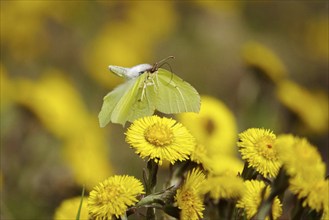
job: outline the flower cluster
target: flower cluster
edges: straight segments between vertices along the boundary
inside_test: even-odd
[[[79,207],[83,211],[80,219],[87,218],[102,219],[125,218],[146,208],[146,219],[152,219],[161,214],[158,210],[162,210],[163,214],[182,219],[190,219],[195,220],[205,218],[218,219],[216,218],[277,219],[283,215],[285,203],[283,199],[287,190],[300,201],[296,206],[299,212],[293,214],[293,219],[312,212],[324,219],[328,216],[328,179],[325,179],[326,168],[316,147],[312,145],[304,138],[296,137],[290,134],[277,135],[271,130],[260,128],[250,128],[237,135],[236,149],[241,155],[242,161],[235,157],[231,142],[234,136],[234,122],[215,115],[210,109],[222,110],[225,117],[230,115],[222,104],[209,97],[204,97],[204,102],[199,115],[192,116],[190,112],[179,116],[181,123],[171,118],[161,117],[156,115],[139,118],[130,125],[125,133],[126,141],[140,158],[147,161],[147,172],[144,172],[143,183],[134,177],[125,175],[116,175],[108,178],[94,187],[90,193],[86,204]],[[165,188],[156,192],[158,167],[165,167],[170,164],[168,181],[164,184]],[[56,218],[60,219],[73,214],[67,212],[69,205],[77,207],[79,199],[66,201],[56,212]],[[230,136],[223,132],[220,128],[226,125],[231,126]],[[231,137],[222,143],[215,138],[221,135]],[[216,211],[211,211],[214,207],[218,207]],[[227,148],[222,148],[224,142]]]
[[[210,158],[204,145],[200,144],[200,139],[194,137],[184,125],[173,119],[153,115],[138,119],[131,124],[126,133],[126,141],[142,159],[146,159],[148,172],[144,176],[144,188],[140,181],[130,176],[113,176],[100,183],[90,192],[88,200],[88,210],[90,216],[97,219],[125,218],[140,208],[147,207],[146,217],[151,219],[156,216],[155,208],[160,209],[168,215],[181,219],[200,219],[205,217],[216,218],[209,209],[215,206],[219,206],[219,215],[225,218],[232,216],[236,218],[259,219],[277,219],[282,216],[284,203],[282,199],[284,193],[287,189],[300,200],[301,208],[306,213],[310,209],[322,216],[323,220],[328,214],[328,182],[325,178],[325,166],[316,148],[305,139],[289,135],[275,135],[272,131],[260,128],[251,128],[238,134],[237,147],[245,164],[243,169],[239,162],[224,154]],[[163,165],[164,160],[171,164],[171,175],[165,189],[159,192],[155,191],[158,167]],[[216,162],[213,158],[220,160]]]
[[[99,183],[89,194],[87,205],[81,206],[80,209],[87,209],[90,217],[94,219],[107,219],[118,218],[125,219],[130,215],[141,212],[146,207],[146,219],[153,219],[162,214],[184,220],[196,220],[204,218],[216,219],[220,218],[251,219],[278,219],[287,211],[282,200],[286,195],[294,196],[297,201],[295,208],[300,211],[293,213],[293,218],[297,219],[302,215],[315,215],[324,219],[328,217],[328,179],[325,179],[326,168],[316,147],[305,139],[288,134],[275,135],[273,131],[261,128],[250,128],[237,135],[236,148],[241,155],[242,161],[232,155],[231,150],[225,152],[208,148],[206,140],[194,134],[181,123],[171,118],[161,117],[155,115],[137,119],[128,128],[126,132],[126,141],[140,158],[147,161],[147,172],[144,172],[143,183],[134,177],[125,175],[115,175]],[[157,175],[159,166],[167,167],[164,162],[169,162],[170,166],[169,177],[162,190],[157,191]],[[69,216],[65,210],[64,205],[73,203],[68,201],[56,212],[56,216]],[[203,125],[205,120],[195,117],[195,123]],[[82,212],[81,220],[86,216],[86,212]],[[75,207],[79,204],[76,198]],[[212,128],[218,126],[217,121]],[[205,117],[202,113],[199,117]]]

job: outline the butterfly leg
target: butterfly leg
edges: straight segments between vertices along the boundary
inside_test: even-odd
[[[143,101],[144,95],[145,97],[145,92],[147,85],[145,82],[143,84],[141,97],[140,97],[139,101]]]

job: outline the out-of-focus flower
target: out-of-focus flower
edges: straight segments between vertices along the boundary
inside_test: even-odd
[[[255,42],[250,42],[245,44],[242,50],[242,55],[243,59],[247,66],[251,67],[252,68],[258,69],[263,73],[272,81],[275,83],[277,83],[286,77],[287,77],[287,71],[285,66],[276,54],[273,53],[270,49],[259,43]]]
[[[318,212],[323,211],[324,213],[328,213],[329,205],[329,179],[325,180],[324,179],[319,181],[313,185],[313,190],[310,191],[304,202],[305,206],[307,204],[310,208],[317,211]]]
[[[12,101],[13,97],[13,87],[11,82],[9,78],[8,77],[6,69],[1,63],[0,65],[0,109],[1,113],[4,107],[5,108],[10,101]]]
[[[309,19],[309,23],[307,23],[306,33],[304,34],[306,43],[306,45],[311,53],[311,54],[317,58],[320,58],[326,62],[328,61],[329,55],[328,46],[329,48],[328,37],[328,28],[329,24],[328,17],[326,16],[318,17],[320,16],[316,16],[313,18]]]
[[[318,93],[312,93],[306,89],[299,85],[291,81],[287,80],[279,83],[277,87],[277,96],[281,103],[298,116],[311,131],[318,133],[324,133],[328,131],[329,117],[328,111],[329,101],[328,96],[324,94]]]
[[[327,205],[327,208],[325,208],[324,212],[321,218],[321,220],[325,220],[329,219],[329,209]]]
[[[153,47],[162,39],[173,30],[175,25],[176,15],[172,2],[168,1],[150,2],[136,2],[128,4],[122,1],[110,6],[115,10],[115,7],[120,8],[120,16],[116,19],[112,19],[111,22],[105,25],[90,44],[85,52],[85,63],[90,74],[96,80],[102,85],[112,87],[118,84],[122,79],[111,73],[107,70],[109,64],[130,67],[142,63],[156,62],[153,60],[149,60],[152,55]]]
[[[68,199],[67,199],[63,201],[62,202],[59,207],[55,210],[54,219],[55,220],[61,220],[76,219],[76,218],[79,208],[81,200],[81,197],[76,197]],[[84,197],[82,203],[82,205],[80,211],[80,220],[87,220],[89,219],[87,203],[87,197]]]
[[[211,164],[210,173],[213,175],[222,175],[226,173],[232,173],[235,175],[237,175],[242,172],[244,164],[241,160],[236,157],[230,156],[216,156],[212,158],[211,159],[212,163]]]
[[[51,41],[53,36],[49,34],[51,29],[49,27],[52,22],[62,22],[72,15],[74,13],[67,13],[68,10],[74,9],[77,11],[78,5],[71,2],[66,2],[64,8],[61,2],[55,1],[7,1],[1,3],[1,30],[0,34],[1,40],[1,46],[6,50],[7,54],[16,62],[24,64],[30,63],[34,63],[37,57],[43,56],[46,52],[50,52],[52,43]]]
[[[188,159],[188,158],[194,149],[196,144],[194,138],[186,128],[181,124],[172,119],[166,118],[161,118],[157,116],[150,116],[135,120],[131,126],[128,129],[126,133],[126,142],[130,144],[134,148],[136,153],[143,159],[147,157],[154,160],[161,165],[163,160],[166,160],[173,164],[178,160],[181,161]]]
[[[244,189],[244,184],[243,179],[235,175],[229,174],[223,174],[225,175],[215,176],[209,176],[206,180],[206,181],[202,189],[205,193],[209,192],[211,198],[215,200],[224,199],[238,199],[243,195]]]
[[[60,71],[54,69],[45,71],[43,76],[37,81],[32,81],[27,79],[21,78],[15,80],[16,91],[15,92],[15,101],[23,105],[32,110],[46,127],[49,130],[55,135],[63,140],[70,139],[71,136],[81,135],[81,130],[88,129],[88,122],[84,119],[88,117],[88,113],[82,100],[75,88],[74,88]]]
[[[200,144],[197,144],[194,150],[191,155],[190,159],[194,162],[202,165],[204,169],[208,170],[208,171],[212,169],[213,165],[212,165],[214,161],[209,158],[207,154],[207,149],[204,145]]]
[[[205,176],[200,169],[194,169],[188,173],[185,181],[181,188],[178,189],[175,198],[178,208],[181,209],[180,219],[185,220],[197,220],[203,218],[203,212],[204,208],[203,201],[203,194],[201,191],[203,185],[205,181]]]
[[[140,181],[134,177],[125,175],[123,176],[115,175],[98,184],[90,193],[88,200],[88,207],[90,215],[98,219],[111,219],[114,214],[117,218],[123,215],[129,207],[135,204],[138,200],[136,197],[144,193],[144,189]]]
[[[257,213],[260,203],[268,197],[270,193],[270,187],[268,186],[266,187],[264,182],[262,181],[254,180],[250,180],[252,181],[245,181],[245,191],[241,199],[239,201],[238,199],[237,207],[239,208],[243,208],[247,214],[247,218],[250,219]],[[273,219],[277,219],[281,216],[282,212],[282,205],[278,197],[276,197],[273,202],[271,210],[272,212]],[[265,187],[267,188],[265,189],[264,198],[262,198],[263,192],[263,191]],[[267,215],[266,220],[270,219]]]
[[[11,82],[15,89],[13,97],[14,101],[28,108],[35,113],[42,123],[50,132],[63,141],[63,153],[67,163],[72,170],[76,180],[80,185],[84,185],[89,188],[97,183],[111,174],[111,170],[108,159],[106,155],[108,150],[106,141],[104,131],[99,128],[97,123],[96,116],[91,115],[87,110],[78,93],[61,73],[55,70],[48,70],[39,81],[33,81],[21,78]]]
[[[179,114],[178,118],[191,132],[195,137],[198,143],[203,145],[206,147],[208,156],[212,156],[220,154],[223,155],[235,155],[236,151],[235,145],[237,134],[236,124],[234,116],[230,110],[219,100],[208,96],[201,96],[201,108],[199,114],[191,113],[187,113]]]
[[[291,135],[279,135],[275,145],[278,151],[279,157],[283,164],[283,166],[287,173],[290,177],[289,182],[289,189],[301,199],[304,199],[303,206],[307,205],[317,211],[322,210],[328,207],[328,185],[328,181],[325,180],[325,165],[322,160],[320,155],[315,147],[309,143],[306,139],[295,137]]]
[[[70,168],[73,172],[75,180],[81,185],[84,185],[87,189],[91,189],[97,183],[110,175],[112,171],[108,157],[108,147],[106,143],[105,136],[104,132],[100,130],[97,120],[93,120],[98,117],[94,115],[84,119],[88,121],[89,118],[89,126],[87,130],[83,130],[79,136],[75,136],[64,142],[62,150],[63,157]]]
[[[263,129],[255,128],[251,128],[239,134],[239,142],[237,143],[238,147],[243,159],[247,161],[249,165],[249,167],[253,167],[254,169],[265,177],[275,177],[277,174],[282,163],[278,159],[277,152],[275,146],[274,146],[276,138],[272,131]]]

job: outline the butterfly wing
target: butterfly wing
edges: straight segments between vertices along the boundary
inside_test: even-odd
[[[117,105],[121,98],[132,89],[137,80],[138,79],[131,79],[120,85],[106,95],[103,99],[103,104],[100,112],[98,116],[99,120],[100,127],[105,127],[111,120],[114,109],[117,108]]]
[[[172,73],[164,69],[159,68],[157,74],[157,85],[158,83],[157,90],[156,109],[163,113],[170,114],[185,112],[199,112],[200,108],[200,97],[197,91],[188,83],[183,80],[179,77]]]
[[[131,122],[138,118],[151,115],[155,112],[155,101],[153,97],[155,96],[154,93],[155,92],[152,85],[144,85],[147,81],[147,74],[143,74],[138,77],[136,81],[132,87],[128,92],[124,94],[118,103],[112,114],[111,121],[115,123],[119,123],[124,125],[127,120]]]

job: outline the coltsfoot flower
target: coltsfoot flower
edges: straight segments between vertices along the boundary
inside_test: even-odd
[[[180,220],[198,220],[203,218],[203,212],[204,208],[203,201],[203,194],[201,191],[202,186],[205,181],[205,176],[201,170],[197,169],[194,169],[188,173],[185,181],[182,187],[178,189],[175,198],[178,208],[181,209]]]
[[[166,118],[162,118],[158,116],[149,116],[151,117],[146,117],[135,120],[131,126],[128,129],[126,133],[126,142],[131,145],[131,146],[140,157],[144,159],[144,158],[148,157],[161,165],[164,159],[173,164],[178,160],[183,161],[189,158],[196,145],[195,139],[185,127],[181,124],[172,119]]]
[[[247,161],[250,167],[253,167],[254,169],[265,177],[275,177],[278,173],[280,166],[281,168],[281,163],[278,158],[276,149],[274,145],[276,138],[275,134],[269,130],[262,129],[256,128],[251,128],[239,134],[239,142],[237,143],[238,147],[243,159]]]
[[[239,208],[243,208],[247,214],[247,218],[250,219],[257,213],[260,204],[261,204],[262,200],[264,200],[269,196],[270,192],[270,187],[265,185],[265,183],[261,181],[256,180],[252,180],[250,181],[245,181],[245,191],[242,197],[238,202],[236,206]],[[277,196],[273,201],[272,208],[271,207],[273,219],[277,219],[281,216],[282,212],[282,205]],[[262,198],[263,191],[265,187],[267,187],[264,194],[264,198]],[[270,218],[266,217],[266,220]]]
[[[78,209],[79,209],[81,198],[80,196],[72,198],[71,198],[64,200],[56,210],[54,216],[54,220],[59,220],[76,219]],[[87,220],[89,219],[88,215],[87,202],[87,197],[84,197],[83,200],[80,213],[80,220]]]
[[[289,190],[298,196],[298,198],[303,199],[303,206],[307,205],[318,212],[322,210],[328,209],[328,180],[325,180],[326,168],[325,164],[322,160],[321,156],[317,150],[317,148],[309,143],[305,138],[301,138],[287,134],[278,136],[276,143],[276,148],[277,148],[279,157],[283,164],[285,170],[289,176]]]
[[[204,192],[209,192],[210,198],[215,199],[213,200],[226,199],[239,199],[243,195],[244,189],[244,184],[243,179],[231,173],[231,174],[228,173],[223,175],[217,176],[211,176],[207,178],[205,183],[203,187]]]
[[[88,200],[88,206],[89,212],[91,216],[97,219],[111,219],[114,214],[117,217],[124,215],[128,207],[134,205],[138,200],[136,197],[144,193],[144,189],[140,181],[134,177],[125,175],[121,176],[119,175],[115,175],[98,184],[90,193]]]

